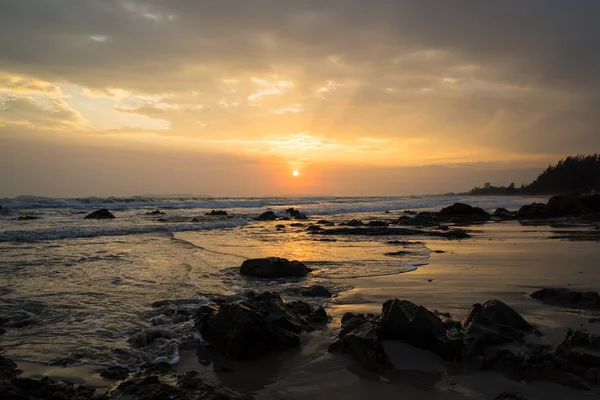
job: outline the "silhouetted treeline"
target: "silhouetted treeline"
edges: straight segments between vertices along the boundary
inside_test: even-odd
[[[507,187],[474,188],[468,193],[471,195],[500,195],[523,194],[589,193],[594,190],[600,191],[600,154],[584,155],[570,156],[561,160],[555,165],[550,165],[537,177],[535,181],[528,185],[523,185],[519,188],[515,188],[514,182]]]

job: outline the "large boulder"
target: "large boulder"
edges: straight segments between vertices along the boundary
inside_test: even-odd
[[[490,215],[485,211],[479,207],[475,207],[462,203],[454,203],[453,205],[443,208],[438,214],[439,219],[443,221],[456,222],[466,222],[485,221],[489,219]]]
[[[382,310],[380,335],[382,339],[399,340],[415,346],[433,351],[447,358],[452,358],[463,348],[462,332],[455,328],[447,328],[439,317],[424,307],[405,300],[393,299],[385,302]]]
[[[240,273],[243,275],[247,275],[261,278],[274,279],[278,278],[303,277],[307,275],[310,270],[302,263],[296,260],[290,261],[284,258],[274,257],[264,258],[252,259],[244,261],[240,268]]]
[[[600,194],[595,194],[593,195],[584,195],[579,197],[579,201],[586,207],[591,210],[595,213],[600,213]]]
[[[421,212],[414,216],[415,217],[410,217],[406,215],[400,217],[397,222],[399,225],[416,226],[421,226],[426,227],[437,226],[440,224],[440,220],[437,215],[431,212]]]
[[[558,305],[563,307],[580,309],[599,310],[600,308],[600,295],[596,292],[590,291],[584,292],[563,288],[543,288],[532,293],[531,297],[548,304]]]
[[[244,304],[238,303],[236,304],[223,304],[215,316],[202,325],[202,335],[210,344],[227,357],[236,360],[246,360],[256,358],[274,350],[280,350],[300,345],[299,337],[294,333],[281,328],[268,326],[267,321],[263,315]]]
[[[99,209],[89,214],[84,217],[86,219],[112,219],[116,217],[110,212],[106,209]]]
[[[313,297],[322,297],[331,298],[332,294],[328,289],[321,285],[314,285],[306,288],[302,288],[301,293],[302,296]]]
[[[246,360],[256,358],[271,352],[294,347],[300,344],[298,334],[303,331],[309,331],[314,329],[309,322],[321,323],[329,318],[321,307],[314,309],[306,303],[297,301],[289,303],[283,302],[280,296],[275,293],[266,292],[238,303],[226,303],[220,306],[217,312],[211,310],[196,316],[196,325],[202,333],[203,338],[207,341],[218,351],[227,357],[236,360]]]
[[[517,218],[522,219],[533,219],[548,218],[552,216],[546,204],[538,203],[533,203],[528,205],[524,205],[518,210],[517,214]]]
[[[255,220],[260,221],[273,221],[277,219],[277,218],[276,214],[272,211],[267,211],[255,218]]]
[[[592,211],[581,202],[578,197],[570,195],[557,195],[550,198],[547,204],[547,208],[549,213],[553,216],[557,217],[570,216],[578,216],[592,212]]]

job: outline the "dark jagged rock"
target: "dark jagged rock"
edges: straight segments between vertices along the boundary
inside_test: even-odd
[[[252,259],[244,261],[240,268],[240,273],[243,275],[247,275],[256,277],[269,279],[295,277],[304,277],[311,271],[302,263],[296,260],[290,261],[286,259],[277,257],[269,257],[267,258]]]
[[[590,291],[584,292],[563,288],[544,288],[531,294],[532,298],[536,299],[548,304],[558,305],[564,307],[581,309],[600,310],[600,295],[596,292]]]
[[[365,322],[348,333],[329,347],[328,351],[333,352],[341,352],[349,355],[353,357],[363,364],[367,369],[379,372],[387,371],[393,369],[393,365],[381,345],[378,335],[378,326],[371,323]]]
[[[389,226],[389,223],[385,221],[369,221],[367,224],[367,226],[374,227],[385,227]]]
[[[413,217],[406,216],[402,216],[398,219],[397,224],[401,225],[414,226],[422,226],[426,227],[439,226],[440,220],[437,215],[431,212],[421,212]]]
[[[497,208],[493,214],[493,216],[498,218],[505,219],[513,219],[517,217],[517,212],[511,212],[504,208]]]
[[[443,221],[452,222],[468,222],[485,221],[490,219],[490,215],[485,211],[479,207],[475,207],[462,203],[454,203],[453,205],[443,208],[438,214],[438,218]]]
[[[6,358],[0,355],[0,381],[11,379],[21,374],[22,372],[13,361]]]
[[[101,371],[100,376],[105,379],[114,380],[123,380],[128,378],[131,372],[130,370],[124,367],[118,366],[113,366],[108,368]]]
[[[299,346],[300,341],[297,333],[314,329],[306,322],[322,322],[324,310],[318,309],[313,311],[308,304],[301,302],[284,303],[278,294],[266,292],[250,299],[239,303],[222,304],[217,313],[205,320],[201,325],[201,331],[204,338],[218,351],[227,357],[236,360],[246,360],[256,358],[271,352]],[[300,315],[308,315],[307,321]],[[325,313],[325,321],[328,319]]]
[[[70,382],[53,380],[47,377],[41,379],[25,378],[17,377],[10,380],[11,381],[0,382],[0,398],[8,400],[50,399],[54,400],[63,399],[70,399],[77,400],[90,399],[94,395],[95,389],[80,385],[76,385]]]
[[[307,231],[318,231],[323,230],[323,228],[317,225],[312,225],[307,228]]]
[[[404,256],[410,254],[410,252],[408,251],[398,251],[396,252],[392,252],[384,253],[384,255],[389,256]]]
[[[267,211],[255,218],[255,220],[260,221],[273,221],[277,219],[277,218],[276,214],[272,211]]]
[[[89,214],[84,217],[86,219],[112,219],[116,217],[110,212],[106,209],[99,209]]]
[[[533,203],[531,204],[522,206],[517,213],[517,218],[522,219],[535,219],[550,218],[551,216],[550,212],[545,204],[537,203]]]
[[[139,332],[128,339],[128,341],[132,347],[143,347],[147,346],[156,340],[161,338],[170,339],[176,337],[173,333],[165,329],[155,328],[144,328]]]
[[[39,217],[35,216],[20,216],[15,220],[24,221],[35,220],[40,219]]]
[[[547,209],[550,215],[558,217],[569,216],[578,216],[593,212],[593,210],[585,206],[585,205],[578,197],[569,195],[557,195],[550,198],[547,204]]]
[[[328,298],[333,297],[331,293],[328,289],[323,286],[319,285],[314,285],[307,288],[303,288],[301,291],[301,295],[303,296],[310,297],[324,297]]]
[[[161,210],[155,210],[153,211],[147,212],[146,215],[163,215],[166,213],[159,211]]]
[[[340,225],[350,226],[352,227],[363,226],[365,225],[362,221],[354,219]]]
[[[323,307],[318,307],[318,308],[312,311],[306,318],[308,322],[317,323],[324,323],[328,321],[329,317]]]
[[[376,236],[386,236],[390,235],[407,236],[417,236],[415,235],[426,236],[441,237],[449,239],[460,239],[469,238],[470,236],[466,231],[459,229],[454,229],[447,231],[431,231],[415,229],[390,227],[344,227],[311,232],[314,234],[333,235],[353,235]]]
[[[330,226],[334,224],[334,223],[328,220],[321,219],[316,222],[317,225],[328,225]]]
[[[289,208],[285,210],[287,214],[296,219],[299,219],[303,220],[307,219],[307,216],[302,213],[298,210],[294,208]]]
[[[216,210],[212,210],[212,211],[205,214],[205,215],[212,216],[226,216],[229,214],[225,211],[221,210],[214,211]]]
[[[461,331],[457,329],[446,329],[440,318],[426,308],[405,300],[393,299],[384,303],[381,321],[381,326],[380,335],[382,339],[399,340],[421,348],[431,350],[441,355],[446,358],[452,358],[461,350],[464,345]]]
[[[463,319],[462,324],[465,330],[466,339],[466,352],[468,357],[483,353],[486,348],[501,345],[512,342],[521,342],[524,338],[526,334],[536,333],[535,328],[521,317],[517,312],[499,300],[490,300],[482,305],[477,303],[473,305],[468,315]]]

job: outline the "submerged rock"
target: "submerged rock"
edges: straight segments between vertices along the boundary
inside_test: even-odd
[[[212,211],[205,214],[205,215],[212,216],[227,216],[228,214],[227,212],[222,210],[217,210],[219,211],[212,210]]]
[[[296,219],[303,219],[301,220],[307,219],[306,215],[305,215],[298,210],[297,210],[293,208],[290,208],[285,210],[287,214]]]
[[[362,221],[354,219],[340,225],[342,225],[355,227],[358,226],[363,226],[365,225]]]
[[[276,214],[272,211],[267,211],[255,218],[255,220],[260,221],[273,221],[277,219],[277,218]]]
[[[317,225],[310,225],[307,229],[307,231],[318,231],[323,230],[323,228]]]
[[[129,375],[131,372],[130,370],[124,367],[118,366],[113,366],[108,368],[101,371],[100,376],[105,379],[114,380],[123,380],[129,377]]]
[[[151,211],[146,213],[146,215],[164,215],[165,213],[160,211],[160,210],[156,209],[158,210]]]
[[[319,285],[314,285],[307,288],[303,288],[301,291],[301,295],[303,296],[310,297],[324,297],[328,298],[333,297],[331,293],[328,289],[323,286]]]
[[[544,288],[531,294],[532,298],[539,300],[545,303],[556,305],[569,308],[585,309],[596,310],[600,309],[600,295],[596,292],[590,291],[584,292],[563,288]]]
[[[24,221],[35,220],[40,219],[39,217],[35,216],[20,216],[15,220]]]
[[[369,221],[367,224],[367,226],[374,227],[385,227],[389,226],[389,223],[385,221]]]
[[[252,259],[244,261],[240,268],[240,273],[243,275],[247,275],[256,277],[269,279],[295,277],[304,277],[311,271],[302,263],[296,260],[290,261],[286,259],[277,257],[269,257],[265,258]]]
[[[85,216],[84,219],[112,219],[116,217],[110,212],[106,209],[99,209]]]
[[[407,236],[416,236],[414,235],[424,236],[443,237],[449,239],[460,239],[469,238],[470,236],[467,232],[461,229],[453,229],[446,231],[435,231],[415,229],[391,227],[340,227],[342,228],[325,229],[311,232],[312,234],[333,235],[354,235],[377,236],[386,236],[390,235]]]

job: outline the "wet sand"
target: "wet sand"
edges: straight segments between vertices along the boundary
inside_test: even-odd
[[[531,399],[585,399],[598,398],[599,392],[584,392],[547,382],[526,383],[512,381],[496,372],[480,372],[450,371],[437,355],[399,342],[385,342],[386,349],[399,374],[383,376],[366,371],[358,362],[343,355],[327,353],[327,349],[339,329],[339,318],[346,311],[380,313],[382,303],[391,298],[405,299],[442,312],[450,312],[455,319],[462,319],[473,304],[491,299],[500,299],[516,309],[529,321],[537,325],[543,334],[539,342],[555,346],[563,340],[565,328],[569,327],[600,334],[600,323],[588,323],[589,318],[598,316],[598,312],[574,310],[542,304],[527,295],[538,288],[555,286],[600,291],[600,243],[596,241],[575,241],[551,239],[553,229],[545,227],[524,227],[515,222],[472,227],[476,237],[467,240],[455,241],[424,239],[428,248],[445,252],[432,252],[428,264],[408,273],[348,280],[355,287],[330,301],[328,312],[334,319],[324,330],[303,335],[301,348],[249,362],[234,362],[217,357],[209,367],[200,365],[194,348],[183,351],[176,371],[197,370],[210,382],[218,382],[235,390],[252,393],[257,399],[362,399],[366,398],[389,399],[405,398],[416,399],[492,399],[502,392],[509,392]],[[69,367],[68,379],[78,376],[94,385],[102,385],[93,367]],[[35,367],[20,363],[27,375],[63,377],[51,368]]]

